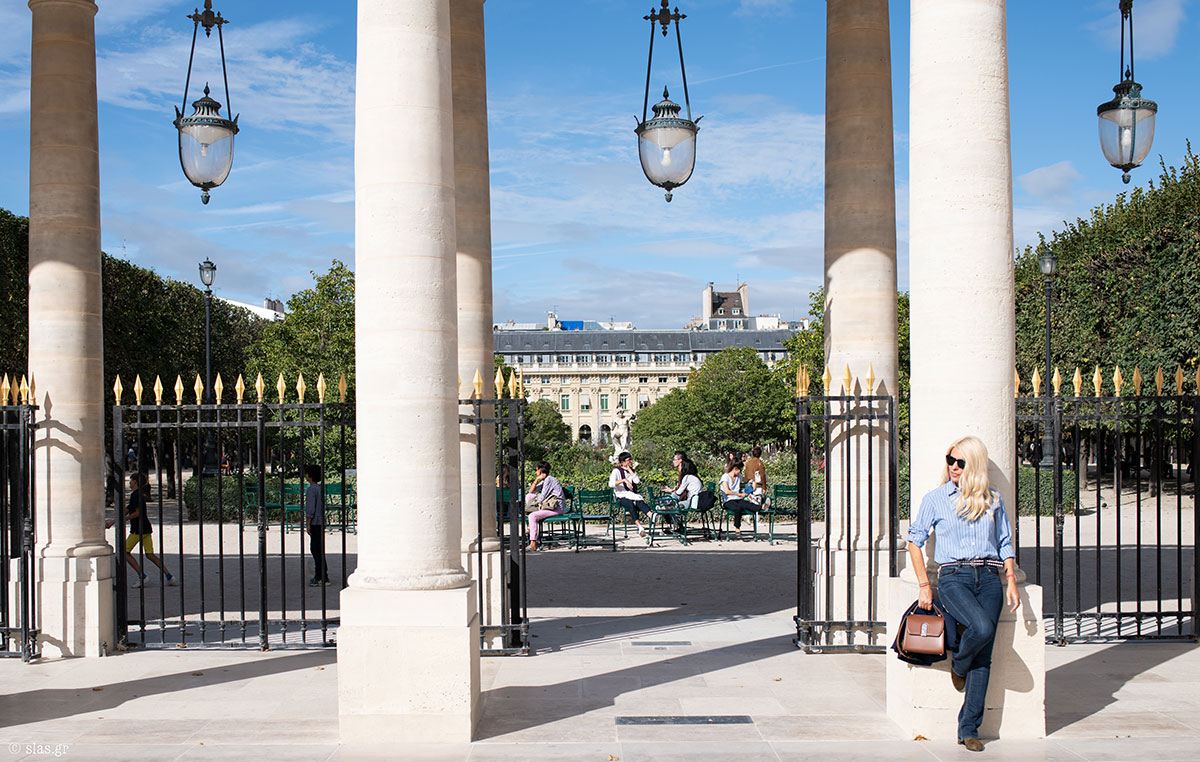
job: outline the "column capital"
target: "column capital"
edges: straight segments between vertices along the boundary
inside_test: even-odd
[[[65,6],[74,6],[80,9],[88,9],[94,14],[99,10],[95,0],[28,0],[28,7],[34,12],[46,6],[58,5]]]

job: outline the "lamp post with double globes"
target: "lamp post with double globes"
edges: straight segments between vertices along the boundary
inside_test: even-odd
[[[1045,314],[1045,352],[1046,420],[1043,441],[1041,467],[1053,468],[1055,459],[1055,447],[1052,382],[1051,329],[1052,280],[1057,264],[1056,256],[1048,248],[1038,258],[1039,268],[1044,276]]]
[[[206,405],[212,404],[213,399],[212,392],[213,382],[211,348],[211,320],[212,286],[215,280],[216,265],[207,259],[199,265],[200,278],[205,288],[205,386],[204,401]],[[212,445],[211,430],[205,428],[204,451],[202,460],[204,475],[212,475],[217,473],[216,454]]]

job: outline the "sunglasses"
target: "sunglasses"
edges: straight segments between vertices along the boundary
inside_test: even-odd
[[[946,462],[948,466],[952,466],[957,464],[960,469],[965,469],[966,465],[966,461],[963,459],[955,459],[952,455],[948,454],[946,456]]]

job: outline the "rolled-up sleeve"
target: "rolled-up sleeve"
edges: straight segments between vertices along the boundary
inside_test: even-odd
[[[1011,527],[1002,498],[998,497],[998,504],[996,508],[997,547],[999,558],[1003,561],[1016,556],[1013,544]]]
[[[930,496],[926,495],[922,501],[916,516],[911,521],[908,533],[908,540],[918,547],[923,547],[931,532],[934,515],[934,509]]]

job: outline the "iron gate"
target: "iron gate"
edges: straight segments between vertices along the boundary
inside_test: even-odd
[[[525,464],[524,453],[524,412],[527,406],[526,399],[472,399],[459,401],[472,410],[471,415],[460,415],[460,423],[473,426],[476,445],[477,516],[474,573],[477,590],[482,655],[528,655],[530,651],[530,635],[527,611],[526,534],[523,506]],[[483,540],[490,534],[498,539],[499,556],[496,569],[504,603],[495,610],[486,598],[488,585],[484,572],[487,568]],[[496,468],[484,470],[484,458],[492,459]],[[485,511],[494,511],[495,523],[485,520]],[[494,435],[494,447],[489,448],[485,431]],[[498,473],[494,486],[484,473]],[[492,501],[485,499],[494,487],[495,491],[494,510]]]
[[[0,655],[29,661],[39,655],[33,571],[33,547],[35,532],[33,505],[35,485],[33,455],[36,405],[18,403],[18,391],[5,376],[0,387],[0,653]],[[27,402],[29,397],[28,386],[22,385],[23,398]],[[8,404],[10,390],[13,404]]]
[[[1015,529],[1018,562],[1034,584],[1043,585],[1048,642],[1059,644],[1140,639],[1197,639],[1198,631],[1195,581],[1200,578],[1200,559],[1195,552],[1200,533],[1194,509],[1198,478],[1196,465],[1200,444],[1200,397],[1179,394],[1172,396],[1158,396],[1141,396],[1139,372],[1134,396],[1023,397],[1017,399],[1016,508],[1019,517]]]
[[[256,647],[261,649],[331,647],[339,620],[338,597],[356,563],[357,500],[354,461],[355,407],[346,401],[345,377],[338,383],[339,402],[325,402],[325,377],[317,379],[318,403],[306,403],[303,376],[297,380],[295,402],[285,401],[289,392],[281,374],[275,387],[278,403],[266,403],[261,375],[256,385],[258,403],[243,403],[243,379],[238,379],[235,404],[224,404],[220,375],[214,385],[215,404],[203,404],[203,387],[198,377],[194,389],[197,404],[183,404],[183,381],[176,379],[174,405],[163,404],[161,382],[155,380],[155,404],[143,404],[140,377],[134,385],[135,405],[122,405],[120,379],[114,387],[112,493],[116,511],[116,609],[119,642],[128,647]],[[152,543],[163,564],[155,565],[145,542],[126,548],[126,523],[121,521],[127,495],[126,475],[137,471],[150,477],[149,517],[152,525]],[[321,465],[326,532],[309,537],[304,516],[305,465]],[[322,543],[329,584],[320,584],[320,571],[310,557],[316,539]],[[129,579],[128,551],[146,576],[144,584]]]
[[[796,645],[808,651],[883,651],[886,623],[880,615],[883,605],[879,581],[883,555],[886,551],[889,576],[897,576],[898,478],[895,404],[889,395],[843,395],[839,396],[801,396],[796,400],[798,511],[797,523],[798,555]],[[855,573],[865,563],[865,575]]]

